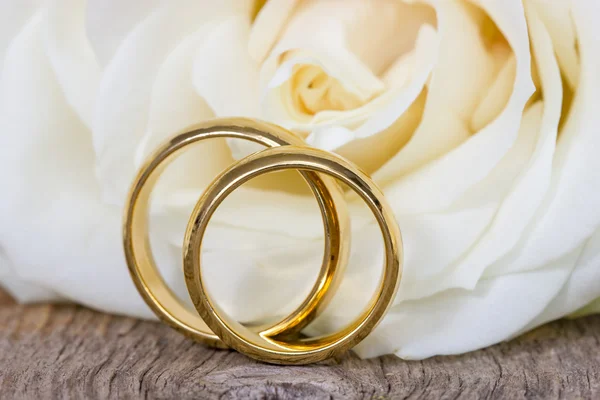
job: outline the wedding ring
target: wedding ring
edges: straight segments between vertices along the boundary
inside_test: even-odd
[[[160,147],[141,168],[132,186],[126,206],[123,230],[124,250],[130,273],[137,289],[152,311],[164,322],[192,339],[217,347],[225,347],[218,336],[213,333],[201,318],[181,301],[167,285],[157,268],[150,248],[148,227],[149,199],[156,182],[168,164],[189,147],[205,139],[218,138],[236,138],[249,140],[270,147],[289,145],[303,146],[303,141],[289,131],[271,124],[245,119],[222,119],[201,123],[178,135]],[[296,334],[315,318],[328,303],[340,282],[347,259],[349,244],[349,222],[342,191],[334,179],[311,172],[300,172],[316,197],[323,217],[325,236],[325,248],[322,267],[311,291],[302,304],[295,309],[288,317],[266,328],[254,328],[253,333],[268,336]]]
[[[398,287],[402,270],[402,242],[399,228],[392,212],[382,192],[365,173],[346,160],[334,154],[315,149],[293,146],[283,146],[262,151],[246,157],[223,172],[205,192],[196,205],[190,218],[184,241],[184,275],[193,304],[207,325],[229,346],[244,354],[261,361],[278,364],[305,364],[321,361],[341,353],[353,347],[368,335],[381,319],[392,302]],[[203,237],[212,215],[228,195],[247,181],[262,174],[287,169],[295,169],[326,174],[343,182],[358,194],[370,208],[381,230],[385,247],[385,258],[383,272],[377,290],[360,316],[339,332],[319,337],[307,338],[289,338],[252,331],[226,315],[212,299],[206,289],[201,266],[201,254]]]

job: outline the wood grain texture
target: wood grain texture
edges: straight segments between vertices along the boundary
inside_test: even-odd
[[[555,322],[515,340],[462,356],[433,358],[422,361],[407,362],[392,356],[363,361],[351,354],[323,364],[303,367],[283,367],[260,364],[233,352],[208,349],[181,336],[162,324],[102,314],[74,305],[60,305],[18,306],[0,291],[0,399],[91,398],[224,398],[288,399],[303,398],[326,399],[425,399],[484,398],[491,399],[547,398],[600,399],[600,315],[576,320]]]

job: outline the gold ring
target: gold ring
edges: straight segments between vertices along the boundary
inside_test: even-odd
[[[204,193],[196,205],[188,224],[184,244],[184,273],[189,293],[198,312],[209,327],[229,346],[242,353],[261,361],[278,364],[305,364],[321,361],[341,353],[353,347],[366,337],[382,318],[393,300],[401,277],[402,259],[402,242],[399,228],[392,212],[381,191],[366,174],[357,169],[353,164],[334,154],[305,147],[285,146],[265,150],[246,157],[223,172]],[[360,316],[342,330],[333,334],[310,338],[286,338],[254,332],[226,315],[213,301],[205,289],[200,260],[203,236],[213,213],[230,193],[249,180],[264,173],[285,169],[295,169],[326,174],[340,180],[356,192],[366,203],[376,218],[382,234],[385,247],[385,262],[378,289]]]
[[[191,145],[210,138],[237,138],[249,140],[270,147],[304,144],[301,139],[285,129],[266,123],[245,119],[222,119],[205,122],[195,126],[186,132],[177,135],[158,149],[141,168],[131,188],[125,211],[123,234],[125,255],[131,276],[139,292],[147,304],[160,319],[190,338],[217,347],[225,347],[217,335],[210,330],[202,319],[182,302],[167,285],[158,270],[150,248],[148,232],[148,213],[150,196],[156,182],[168,164]],[[325,248],[323,262],[317,280],[305,301],[286,318],[266,328],[253,328],[265,335],[296,334],[316,317],[328,303],[340,282],[347,259],[349,244],[349,222],[342,191],[334,179],[311,172],[301,172],[317,199],[323,217],[325,234]]]

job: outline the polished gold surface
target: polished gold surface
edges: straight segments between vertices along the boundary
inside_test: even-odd
[[[131,188],[125,212],[123,232],[125,255],[133,281],[144,300],[158,317],[172,327],[195,340],[218,347],[224,347],[219,337],[212,332],[201,318],[178,298],[166,284],[157,268],[150,248],[148,226],[149,200],[155,184],[166,167],[189,147],[205,139],[218,138],[236,138],[249,140],[270,147],[293,144],[302,147],[302,140],[287,130],[270,124],[246,119],[224,119],[209,121],[199,124],[176,136],[157,150],[141,168]],[[342,192],[335,179],[312,172],[301,172],[316,198],[323,217],[325,236],[325,248],[322,266],[314,286],[304,302],[285,319],[267,327],[249,329],[253,334],[268,337],[280,335],[292,336],[313,320],[328,303],[338,286],[346,264],[349,246],[349,223]]]
[[[334,154],[315,149],[295,146],[283,146],[262,151],[246,157],[222,173],[205,192],[194,209],[187,228],[184,245],[184,273],[189,293],[198,312],[209,327],[229,346],[249,356],[265,362],[281,364],[305,364],[321,361],[352,348],[368,335],[381,319],[394,298],[401,277],[402,261],[402,245],[400,231],[394,216],[381,191],[366,174],[357,169],[353,164]],[[340,180],[356,192],[366,203],[376,218],[382,234],[385,247],[385,260],[382,276],[377,290],[360,316],[341,331],[325,336],[301,339],[278,336],[272,332],[257,332],[247,328],[226,315],[207,293],[202,275],[201,254],[203,236],[213,214],[228,195],[247,181],[262,174],[285,169],[295,169],[326,174]]]

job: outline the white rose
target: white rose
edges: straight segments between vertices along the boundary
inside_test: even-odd
[[[600,310],[600,254],[600,57],[599,2],[545,0],[313,1],[269,0],[263,5],[245,1],[70,1],[0,2],[0,282],[22,302],[67,299],[102,310],[144,317],[152,316],[130,282],[121,247],[121,216],[125,195],[135,170],[155,145],[183,127],[216,116],[246,116],[270,120],[300,133],[311,145],[340,153],[368,171],[383,188],[397,216],[405,242],[405,272],[396,302],[381,324],[357,349],[363,357],[392,353],[408,359],[464,352],[499,342],[545,322],[586,307],[587,313]],[[316,203],[295,173],[266,178],[237,191],[213,220],[205,252],[212,291],[228,310],[241,319],[258,319],[283,311],[280,305],[301,297],[318,267],[322,251],[322,228]],[[153,245],[167,280],[185,298],[180,269],[181,237],[189,211],[199,194],[219,171],[253,148],[245,143],[214,141],[192,151],[173,167],[157,192],[152,217]],[[352,259],[343,284],[328,312],[313,327],[314,332],[339,325],[364,304],[380,271],[380,236],[355,197],[347,196],[353,215]]]

